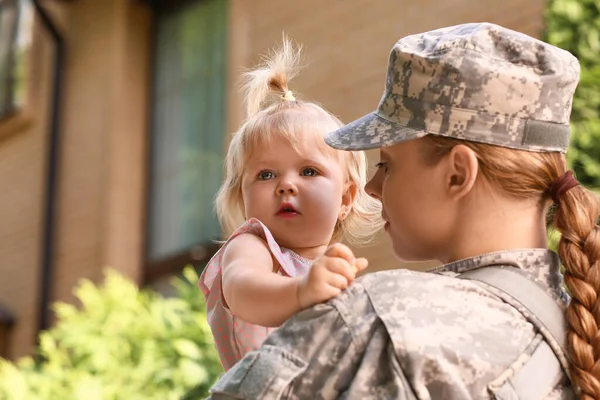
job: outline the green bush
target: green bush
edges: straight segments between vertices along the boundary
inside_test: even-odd
[[[198,277],[193,268],[185,268],[184,279],[174,280],[177,296],[167,298],[148,290],[140,290],[131,282],[115,272],[107,271],[105,283],[100,288],[88,281],[83,281],[74,292],[82,304],[81,308],[62,303],[54,305],[58,321],[52,329],[41,334],[37,358],[23,358],[16,364],[0,359],[0,399],[37,400],[91,400],[180,399],[188,392],[187,398],[201,398],[206,394],[222,370],[207,323],[203,296],[196,284]]]
[[[549,0],[545,16],[546,24],[545,40],[550,43],[569,51],[579,59],[581,66],[581,78],[575,96],[571,121],[572,132],[571,143],[567,156],[579,180],[585,185],[592,188],[600,188],[600,9],[600,0]]]
[[[546,30],[544,34],[544,40],[570,52],[579,59],[581,66],[581,78],[574,98],[571,119],[571,127],[572,131],[570,147],[567,153],[567,159],[582,184],[598,193],[600,192],[600,0],[548,0],[545,18]],[[554,228],[550,228],[548,234],[550,248],[556,251],[560,235]]]

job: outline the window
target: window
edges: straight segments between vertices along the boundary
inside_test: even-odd
[[[222,167],[225,145],[225,95],[226,73],[226,0],[205,0],[186,3],[176,9],[157,12],[156,18],[151,141],[148,231],[146,256],[149,262],[148,273],[155,276],[166,262],[177,268],[194,259],[203,259],[214,251],[213,240],[220,237],[221,231],[213,206],[214,197],[222,179]]]
[[[29,0],[0,0],[0,120],[13,114],[24,105],[26,98],[26,56],[31,40],[33,13],[32,7]]]

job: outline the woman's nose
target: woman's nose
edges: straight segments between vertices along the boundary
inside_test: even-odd
[[[372,197],[376,199],[381,201],[382,176],[381,170],[378,170],[368,182],[365,186],[365,191]]]

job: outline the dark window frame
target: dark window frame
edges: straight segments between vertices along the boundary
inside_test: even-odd
[[[160,13],[179,10],[189,4],[191,4],[201,0],[144,0],[150,6],[153,11],[154,17],[158,13]]]
[[[12,334],[12,329],[16,322],[14,315],[0,305],[0,357],[4,358],[8,358],[8,353],[10,346],[10,342]]]
[[[166,276],[174,275],[180,272],[187,265],[191,265],[197,269],[202,268],[214,255],[221,246],[219,243],[208,243],[203,246],[196,246],[191,249],[183,251],[163,259],[155,261],[150,261],[146,260],[144,269],[143,282],[146,285]]]

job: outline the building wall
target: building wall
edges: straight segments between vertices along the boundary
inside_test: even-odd
[[[56,265],[53,292],[56,299],[72,300],[72,288],[82,277],[100,281],[105,267],[116,268],[135,280],[139,280],[141,273],[144,218],[146,149],[149,70],[150,13],[141,2],[116,0],[73,2],[69,8],[68,41],[69,56],[65,70],[64,122],[62,128],[61,178],[56,235]]]
[[[35,84],[28,85],[26,107],[16,115],[0,122],[0,306],[4,307],[18,318],[10,336],[10,354],[20,354],[31,349],[29,344],[34,342],[39,296],[38,286],[40,267],[40,251],[42,227],[47,140],[48,114],[48,104],[51,87],[50,73],[52,50],[52,45],[43,31],[36,27],[33,37],[33,46],[29,61],[28,75]]]
[[[146,160],[149,94],[151,13],[142,2],[130,0],[102,0],[59,3],[47,1],[66,39],[67,49],[62,117],[55,255],[56,261],[52,287],[53,300],[73,301],[72,288],[81,277],[99,281],[104,267],[111,266],[140,281],[144,262],[142,255],[144,234]],[[261,54],[281,40],[282,31],[304,44],[309,66],[290,87],[303,98],[316,101],[347,122],[375,109],[382,93],[388,53],[395,41],[403,35],[469,21],[491,21],[534,35],[541,31],[543,2],[512,0],[498,2],[487,0],[427,0],[413,3],[369,0],[278,2],[279,8],[271,0],[230,0],[229,75],[227,131],[234,132],[243,117],[240,94],[233,90],[242,68],[254,65]],[[34,346],[38,314],[40,257],[51,79],[52,44],[47,33],[37,27],[34,43],[29,112],[16,119],[0,122],[0,303],[15,314],[17,322],[11,336],[10,357],[14,358],[30,353]],[[370,259],[371,270],[399,267],[390,252],[388,240],[383,238],[374,246],[357,251]]]
[[[66,48],[60,132],[61,137],[55,233],[55,260],[51,291],[52,300],[74,301],[72,288],[82,278],[100,281],[104,267],[112,266],[138,281],[141,275],[144,216],[147,119],[149,68],[150,12],[140,1],[104,0],[66,3],[43,2],[64,37]],[[0,121],[0,302],[16,316],[16,324],[10,335],[9,358],[15,358],[30,353],[34,346],[39,312],[40,263],[47,146],[49,131],[49,114],[54,48],[50,37],[38,21],[32,51],[31,100],[26,114],[15,121]]]

